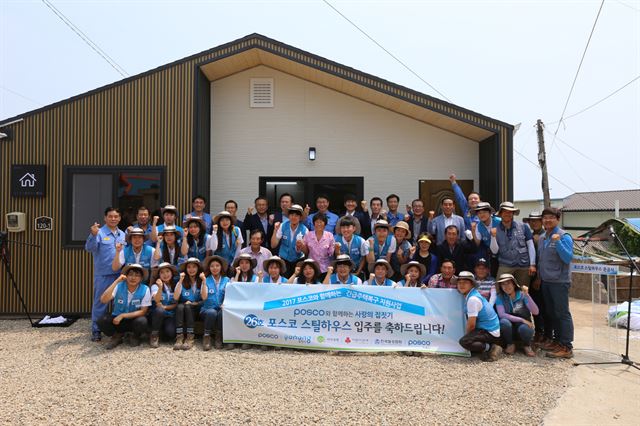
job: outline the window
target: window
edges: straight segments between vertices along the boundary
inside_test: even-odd
[[[108,206],[118,207],[122,213],[122,219],[119,227],[123,229],[135,222],[138,207],[145,205],[150,211],[151,215],[158,214],[164,200],[164,167],[65,167],[64,172],[64,189],[66,187],[64,205],[64,227],[63,231],[64,245],[68,247],[82,247],[86,239],[91,225],[95,222],[103,224],[104,218],[104,209]]]

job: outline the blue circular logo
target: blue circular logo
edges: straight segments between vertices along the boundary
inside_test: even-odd
[[[247,315],[244,319],[244,324],[249,328],[255,328],[259,325],[260,321],[258,317],[256,315],[250,314],[252,315]]]

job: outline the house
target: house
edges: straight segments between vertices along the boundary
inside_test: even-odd
[[[13,268],[26,294],[32,295],[46,273],[49,291],[27,299],[31,311],[88,312],[91,306],[91,257],[81,250],[91,224],[102,217],[104,207],[114,204],[129,212],[144,202],[152,211],[169,202],[186,212],[195,193],[209,197],[208,207],[215,214],[229,197],[238,201],[241,215],[259,193],[267,196],[273,206],[282,192],[290,192],[300,204],[312,203],[318,193],[328,193],[334,210],[342,207],[342,196],[348,191],[363,199],[397,193],[403,205],[420,196],[430,209],[452,190],[447,178],[454,169],[464,190],[476,189],[492,204],[512,198],[512,125],[393,83],[258,34],[253,34],[51,105],[0,122],[0,131],[9,130],[13,138],[0,144],[0,158],[5,171],[12,164],[27,160],[32,164],[46,164],[51,173],[50,191],[41,199],[15,199],[10,197],[6,178],[0,198],[6,211],[46,212],[60,225],[50,233],[37,235],[42,248],[32,257],[24,247]],[[0,313],[18,312],[19,304],[11,290],[0,286]],[[31,242],[35,234],[30,230],[18,237]],[[48,259],[32,265],[25,259]],[[123,181],[130,190],[122,191]]]
[[[36,180],[35,176],[31,173],[26,173],[26,174],[22,176],[19,180],[21,187],[31,187],[31,188],[35,186]]]

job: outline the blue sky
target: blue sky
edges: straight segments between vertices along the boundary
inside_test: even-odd
[[[537,163],[537,144],[534,125],[538,117],[548,124],[546,137],[552,197],[562,197],[576,192],[640,188],[640,79],[593,108],[565,121],[552,139],[586,43],[601,1],[333,1],[329,2],[454,103],[512,124],[522,123],[514,142],[514,189],[516,199],[540,198],[539,170],[529,162]],[[255,32],[440,98],[440,96],[357,30],[322,1],[50,1],[124,69],[130,76]],[[0,1],[0,119],[7,118],[123,78],[75,34],[41,1]],[[603,7],[565,116],[584,109],[640,75],[640,0],[606,1]]]

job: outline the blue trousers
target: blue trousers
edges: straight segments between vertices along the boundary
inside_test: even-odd
[[[210,308],[212,309],[200,310],[200,317],[204,323],[204,335],[210,335],[212,330],[220,332],[222,329],[222,313],[220,309]]]
[[[97,322],[100,318],[104,316],[107,311],[108,305],[100,302],[100,298],[104,291],[121,275],[116,273],[117,274],[105,275],[94,275],[93,296],[93,302],[91,315],[92,321],[92,334],[95,335],[100,333],[100,329]]]
[[[543,281],[541,286],[547,312],[551,320],[551,326],[553,330],[553,337],[555,341],[564,346],[572,349],[572,343],[574,336],[574,330],[572,318],[569,308],[569,291],[571,284],[570,282],[562,283],[553,283]]]
[[[503,318],[500,321],[500,335],[505,345],[512,344],[515,338],[519,338],[526,346],[530,345],[531,340],[534,334],[534,330],[527,325],[523,323],[516,322],[512,323],[509,319]]]

